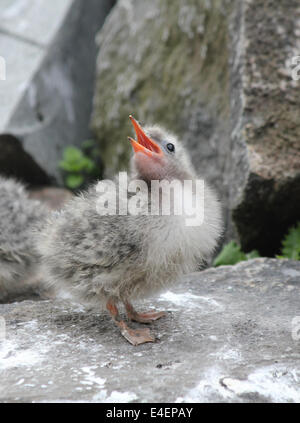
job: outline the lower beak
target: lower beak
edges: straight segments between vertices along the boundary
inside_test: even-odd
[[[129,138],[135,153],[141,152],[151,157],[153,157],[153,155],[163,155],[163,153],[159,145],[146,135],[144,131],[136,120],[130,115],[130,118],[136,133],[137,139],[137,141],[130,137]]]

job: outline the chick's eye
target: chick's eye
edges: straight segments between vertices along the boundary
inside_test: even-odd
[[[168,143],[167,145],[167,149],[171,152],[175,152],[175,147],[172,143]]]

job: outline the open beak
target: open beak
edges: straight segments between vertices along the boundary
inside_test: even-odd
[[[135,153],[141,152],[151,157],[153,157],[153,155],[158,155],[162,156],[163,154],[162,150],[161,149],[158,144],[149,138],[136,120],[130,115],[129,118],[130,118],[136,133],[137,139],[137,141],[130,137],[128,137],[131,143]]]

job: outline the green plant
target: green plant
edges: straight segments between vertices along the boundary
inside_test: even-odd
[[[282,242],[282,248],[281,252],[282,254],[281,256],[277,256],[277,258],[288,258],[294,260],[300,260],[300,222],[298,222],[298,223],[295,227],[291,227]]]
[[[242,251],[240,247],[235,241],[231,241],[231,242],[225,245],[219,254],[215,259],[213,263],[214,266],[229,265],[233,265],[241,261],[243,261],[258,257],[259,257],[259,255],[258,251],[254,250],[247,254]]]
[[[241,261],[249,260],[250,259],[260,257],[260,256],[257,250],[254,250],[249,253],[244,253],[239,246],[235,241],[231,241],[231,242],[225,245],[219,254],[215,259],[213,263],[214,266],[227,265],[233,265]],[[291,227],[282,242],[282,255],[276,257],[282,259],[286,258],[294,260],[300,260],[300,222],[294,227]]]
[[[84,187],[87,182],[101,177],[101,167],[99,164],[99,154],[95,145],[94,141],[91,140],[83,142],[82,146],[82,150],[74,146],[69,146],[64,149],[63,154],[63,159],[59,163],[59,168],[63,171],[65,184],[68,189],[75,190]]]

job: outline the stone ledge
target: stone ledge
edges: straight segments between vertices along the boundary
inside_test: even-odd
[[[153,325],[153,330],[159,339],[156,343],[133,347],[123,339],[106,314],[59,302],[44,301],[36,302],[28,301],[0,306],[0,315],[6,319],[8,337],[0,343],[0,401],[53,402],[71,401],[102,402],[129,402],[133,401],[162,402],[300,402],[299,388],[300,364],[299,342],[292,338],[292,319],[299,314],[300,263],[286,260],[256,259],[233,266],[216,268],[187,276],[180,286],[152,301],[148,301],[138,308],[153,306],[170,311],[168,316]]]

